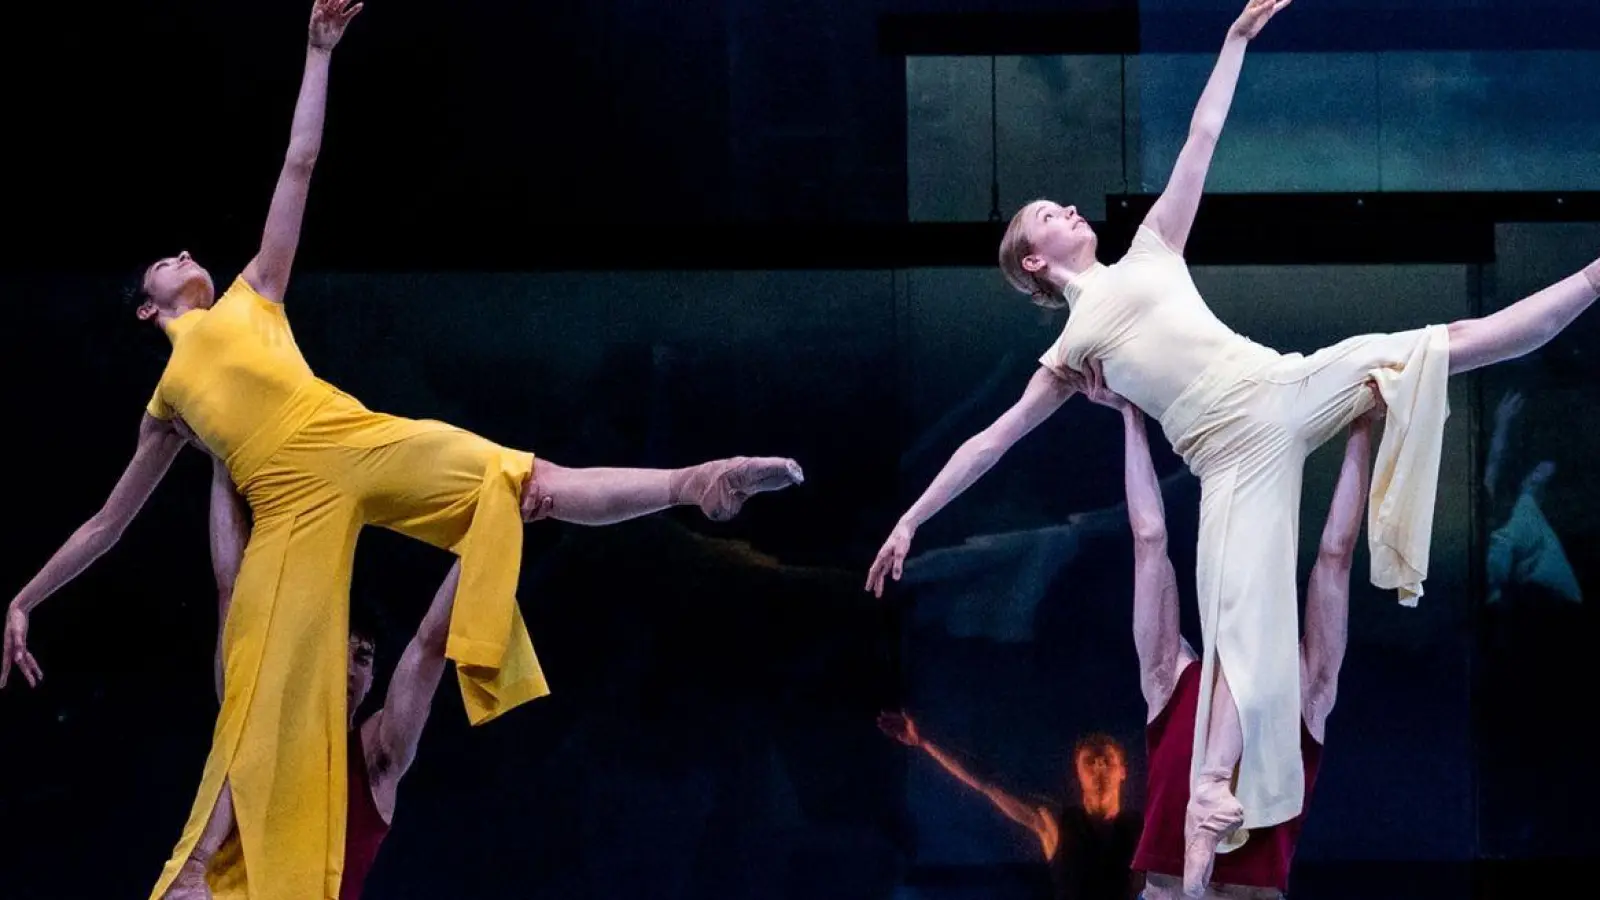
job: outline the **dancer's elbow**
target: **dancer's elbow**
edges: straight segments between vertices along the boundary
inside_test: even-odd
[[[1318,547],[1318,562],[1323,565],[1341,571],[1347,571],[1352,568],[1354,555],[1359,536],[1359,532],[1352,530],[1342,530],[1324,534]]]
[[[1165,552],[1168,540],[1168,532],[1164,521],[1155,517],[1134,517],[1130,523],[1136,552],[1148,552],[1152,551]]]
[[[1208,152],[1213,151],[1219,141],[1224,125],[1224,117],[1215,115],[1202,115],[1197,117],[1192,121],[1187,140],[1194,147]]]
[[[115,510],[102,509],[81,526],[74,537],[82,548],[97,556],[110,548],[121,538],[128,524],[125,517],[116,514]]]

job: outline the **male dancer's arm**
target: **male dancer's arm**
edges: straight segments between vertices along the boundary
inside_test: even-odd
[[[1316,741],[1323,742],[1326,720],[1336,700],[1338,680],[1348,641],[1348,614],[1352,564],[1367,501],[1371,467],[1372,433],[1382,410],[1381,405],[1352,423],[1339,477],[1308,586],[1302,654],[1303,713],[1306,727]]]
[[[444,672],[450,620],[461,571],[459,560],[451,568],[436,592],[418,630],[406,647],[391,677],[383,707],[363,725],[363,745],[369,748],[369,773],[375,784],[386,781],[392,785],[407,772],[412,763],[431,708],[432,699]],[[546,518],[553,507],[553,498],[541,492],[537,482],[530,481],[525,497],[525,520],[531,522]]]
[[[1160,482],[1157,478],[1149,445],[1144,413],[1105,387],[1097,366],[1090,371],[1085,396],[1094,402],[1116,409],[1122,414],[1125,437],[1125,487],[1128,519],[1133,539],[1135,569],[1134,574],[1133,632],[1140,664],[1141,687],[1147,702],[1147,722],[1155,719],[1170,700],[1183,667],[1196,657],[1180,637],[1179,594],[1175,570],[1168,553],[1167,530]]]
[[[1176,253],[1182,254],[1196,214],[1214,152],[1231,106],[1242,67],[1246,47],[1273,15],[1290,5],[1291,0],[1249,0],[1245,9],[1230,28],[1210,78],[1193,114],[1190,130],[1165,190],[1144,220]]]
[[[987,797],[998,810],[1009,818],[1032,831],[1040,841],[1046,858],[1052,857],[1059,843],[1059,829],[1053,819],[1037,806],[1023,801],[998,786],[982,779],[972,773],[955,757],[921,736],[912,718],[903,711],[899,713],[882,713],[878,719],[879,727],[885,734],[907,746],[923,750],[945,770],[963,784]]]
[[[411,766],[431,707],[432,699],[446,667],[445,653],[451,613],[460,576],[459,560],[451,568],[436,592],[418,630],[406,647],[390,680],[383,707],[363,726],[364,735],[376,738],[371,743],[363,742],[369,749],[370,778],[397,782]]]
[[[210,494],[210,519],[209,538],[211,558],[218,599],[218,636],[214,665],[215,688],[220,702],[223,695],[224,658],[222,637],[235,585],[241,566],[251,527],[244,503],[237,493],[225,464],[213,456],[213,470]]]

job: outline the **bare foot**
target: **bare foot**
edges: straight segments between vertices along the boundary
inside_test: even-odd
[[[1226,779],[1202,776],[1192,794],[1186,816],[1183,884],[1184,896],[1192,898],[1202,898],[1210,881],[1219,844],[1226,844],[1229,850],[1237,848],[1243,842],[1230,840],[1243,824],[1244,816],[1243,808],[1232,795]]]
[[[707,517],[715,521],[727,521],[735,516],[749,497],[759,493],[779,490],[804,482],[803,474],[798,464],[789,458],[736,458],[714,461],[682,471],[681,476],[674,479],[673,498],[676,502],[693,503],[699,506]]]

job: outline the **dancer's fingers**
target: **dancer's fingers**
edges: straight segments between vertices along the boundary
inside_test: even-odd
[[[890,567],[890,556],[892,549],[886,546],[879,554],[873,565],[868,578],[868,587],[876,596],[881,598],[884,586],[884,582]]]

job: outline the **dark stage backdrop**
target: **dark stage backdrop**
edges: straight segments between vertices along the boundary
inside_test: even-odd
[[[718,526],[682,511],[606,530],[532,526],[520,598],[556,693],[484,729],[468,729],[453,686],[443,687],[368,896],[763,898],[814,896],[945,900],[1037,894],[1042,872],[1038,842],[932,763],[877,731],[875,713],[900,708],[986,779],[1018,795],[1070,807],[1070,748],[1088,732],[1105,732],[1127,749],[1126,807],[1142,807],[1145,765],[1130,623],[1131,550],[1121,516],[1121,433],[1111,413],[1074,402],[919,535],[907,583],[879,602],[859,588],[889,526],[955,447],[1009,404],[1062,324],[1006,291],[993,269],[516,274],[542,234],[580,235],[634,269],[629,253],[688,223],[746,226],[984,220],[994,168],[1006,209],[1043,192],[1103,215],[1106,194],[1158,190],[1234,0],[949,0],[501,3],[373,2],[340,52],[291,321],[317,372],[382,411],[447,420],[567,465],[676,465],[738,452],[797,456],[809,481]],[[1316,874],[1360,862],[1575,858],[1600,854],[1600,782],[1580,729],[1596,689],[1594,510],[1595,314],[1532,359],[1453,385],[1428,594],[1415,611],[1364,585],[1365,548],[1357,560],[1349,656],[1302,855],[1297,897],[1337,897]],[[135,331],[104,272],[186,246],[228,279],[258,236],[298,78],[306,5],[169,2],[104,9],[27,6],[7,21],[33,51],[0,58],[11,132],[0,356],[13,397],[2,459],[13,491],[0,584],[13,593],[103,498],[120,471],[160,366],[160,339]],[[1600,8],[1587,0],[1485,1],[1328,0],[1297,4],[1252,55],[1212,186],[1231,192],[1594,190],[1592,81]],[[121,545],[34,617],[45,686],[0,695],[0,897],[138,897],[176,839],[211,735],[215,598],[205,551],[206,462],[187,452]],[[1502,225],[1488,266],[1198,266],[1194,276],[1224,320],[1286,351],[1493,310],[1594,258],[1595,226]],[[1139,55],[985,56],[886,52],[878,32],[884,14],[1058,12],[1138,10]],[[376,695],[449,562],[441,553],[371,532],[358,555],[355,593],[386,611]],[[1156,436],[1190,640],[1196,487]],[[1301,547],[1314,546],[1334,479],[1336,444],[1310,461]],[[991,71],[1000,128],[989,131]]]
[[[288,302],[300,341],[314,368],[379,410],[445,419],[568,465],[673,465],[729,453],[792,454],[807,467],[805,487],[754,501],[735,523],[715,526],[681,511],[613,529],[532,526],[520,596],[556,693],[487,728],[468,729],[453,687],[442,688],[371,896],[428,896],[445,889],[487,896],[891,896],[896,889],[945,896],[940,873],[1038,865],[1037,843],[979,797],[874,728],[878,709],[906,708],[924,731],[1010,791],[1073,804],[1071,745],[1089,731],[1108,733],[1128,748],[1127,807],[1143,806],[1142,716],[1130,630],[1131,552],[1121,513],[1121,433],[1111,413],[1074,402],[919,535],[906,586],[880,603],[859,590],[867,563],[893,519],[953,448],[1010,402],[1061,323],[1008,295],[990,270],[494,275],[302,275]],[[1526,753],[1567,719],[1548,699],[1593,676],[1540,648],[1580,646],[1589,606],[1526,600],[1525,577],[1485,610],[1473,550],[1494,523],[1473,513],[1478,389],[1468,380],[1453,388],[1428,594],[1415,611],[1364,585],[1365,549],[1357,562],[1350,654],[1303,860],[1470,859],[1481,853],[1593,852],[1575,796],[1594,781],[1557,776]],[[205,461],[187,452],[120,547],[35,615],[33,639],[48,680],[40,691],[9,690],[1,708],[8,897],[134,894],[153,878],[183,819],[210,734],[215,610],[205,553]],[[3,348],[18,394],[16,436],[4,450],[28,515],[9,526],[4,576],[17,587],[100,501],[118,472],[159,365],[100,277],[7,277],[0,288],[19,302]],[[1197,268],[1196,278],[1221,315],[1253,338],[1308,351],[1347,333],[1453,319],[1560,270],[1533,259],[1518,276],[1458,266]],[[377,692],[448,563],[442,554],[378,531],[362,539],[355,592],[386,611]],[[1535,438],[1561,402],[1530,399],[1523,445],[1559,458],[1546,505],[1560,543],[1582,547],[1584,475],[1568,438]],[[1191,638],[1195,485],[1156,437]],[[1588,407],[1582,332],[1502,379],[1542,399],[1544,380],[1564,385],[1572,407]],[[1594,233],[1569,227],[1504,229],[1505,253],[1559,259]],[[1339,453],[1330,445],[1308,469],[1302,547],[1315,546]],[[928,577],[938,552],[974,551],[966,574]],[[1474,655],[1483,615],[1527,623],[1531,607],[1541,622],[1492,630],[1487,655]],[[1593,577],[1576,549],[1567,551],[1583,588]],[[1475,677],[1487,718],[1473,716]],[[984,555],[998,539],[1020,550]]]

